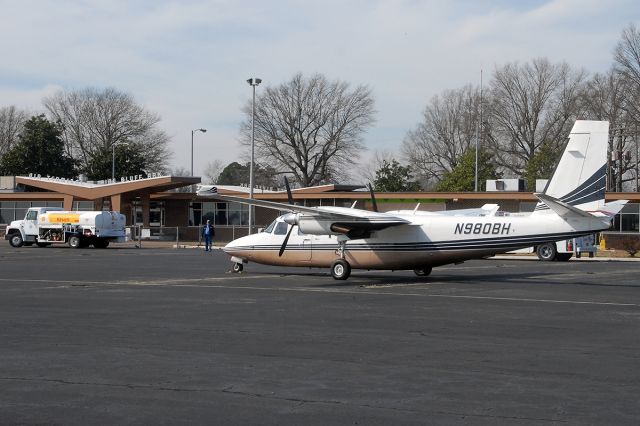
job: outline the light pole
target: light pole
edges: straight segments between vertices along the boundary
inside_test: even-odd
[[[192,178],[194,176],[193,157],[193,149],[194,133],[199,131],[205,133],[207,130],[203,128],[199,128],[191,131],[191,174]]]
[[[249,184],[250,188],[250,199],[254,199],[254,148],[255,126],[255,95],[256,87],[263,81],[258,78],[251,78],[246,81],[252,87],[253,91],[252,106],[252,122],[251,145],[250,170],[250,180]],[[253,205],[249,205],[249,214],[248,233],[251,234],[252,232],[253,218]]]
[[[119,145],[130,145],[126,142],[116,142],[112,144],[112,182],[115,182],[115,147]]]

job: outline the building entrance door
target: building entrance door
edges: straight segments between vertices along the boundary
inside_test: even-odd
[[[165,226],[165,209],[164,202],[150,202],[149,219],[149,226],[154,227],[160,227]],[[132,223],[135,225],[143,226],[143,210],[142,205],[138,204],[134,204],[132,207]]]
[[[150,221],[149,225],[153,227],[160,227],[164,226],[165,222],[165,210],[164,205],[158,202],[151,202],[150,205],[149,221]]]

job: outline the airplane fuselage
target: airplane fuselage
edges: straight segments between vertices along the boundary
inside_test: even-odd
[[[247,236],[233,241],[224,247],[224,251],[237,259],[272,265],[318,267],[329,267],[342,256],[355,269],[420,269],[489,256],[546,242],[562,240],[609,228],[608,219],[596,218],[573,218],[567,221],[555,215],[470,217],[464,216],[404,216],[396,213],[397,217],[406,218],[411,224],[396,226],[373,232],[368,238],[346,240],[342,254],[338,235],[305,235],[294,229],[283,254],[278,256],[285,235],[265,232]]]

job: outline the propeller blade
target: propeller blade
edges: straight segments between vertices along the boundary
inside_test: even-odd
[[[374,212],[378,212],[378,208],[374,192],[372,188],[371,183],[368,184],[371,197],[372,204],[373,206],[373,210]]]
[[[292,205],[294,204],[292,193],[290,187],[288,180],[286,176],[284,176],[284,180],[287,192],[288,199],[288,203]]]
[[[279,257],[281,257],[284,252],[289,239],[291,233],[294,227],[293,224],[289,229],[283,242],[280,248],[279,253]]]

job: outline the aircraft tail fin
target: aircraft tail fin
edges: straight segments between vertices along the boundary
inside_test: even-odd
[[[606,182],[606,168],[609,122],[605,121],[595,121],[577,120],[570,133],[567,145],[552,177],[548,183],[542,195],[550,197],[546,200],[540,196],[540,201],[535,209],[533,214],[541,214],[552,211],[557,211],[558,206],[571,207],[584,211],[597,211],[604,205]],[[549,205],[545,201],[554,202],[554,206]],[[574,209],[568,209],[575,213]]]

